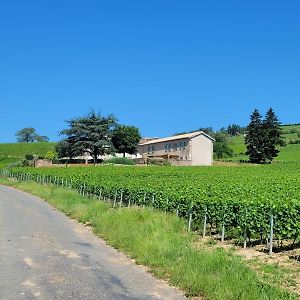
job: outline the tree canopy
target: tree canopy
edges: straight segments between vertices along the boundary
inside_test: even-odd
[[[62,130],[61,134],[74,141],[73,147],[80,153],[82,154],[86,152],[90,154],[93,158],[95,164],[99,155],[111,154],[115,152],[114,146],[111,140],[112,136],[113,129],[115,128],[117,120],[113,115],[109,115],[105,117],[92,111],[86,116],[72,119],[67,122],[69,128]]]
[[[39,135],[33,127],[28,127],[22,129],[15,134],[18,142],[25,142],[27,143],[36,141],[39,142],[48,142],[49,140],[49,138],[47,136],[43,136]]]
[[[137,127],[132,126],[118,125],[114,130],[112,136],[112,142],[115,148],[118,152],[123,153],[124,158],[125,157],[125,153],[134,154],[137,152],[137,145],[139,142],[141,138],[141,136]]]

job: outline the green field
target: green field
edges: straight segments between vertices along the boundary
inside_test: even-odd
[[[108,166],[80,168],[46,168],[42,169],[26,168],[16,168],[12,170],[15,176],[42,181],[46,181],[60,185],[67,185],[85,194],[94,194],[101,198],[110,199],[126,206],[132,204],[143,206],[149,206],[162,210],[172,212],[178,211],[179,216],[188,219],[191,212],[193,221],[192,227],[196,230],[202,230],[204,216],[206,215],[208,227],[211,233],[219,233],[222,226],[226,227],[226,234],[239,239],[245,237],[262,241],[268,238],[270,213],[276,220],[275,237],[281,240],[297,239],[300,233],[300,174],[299,163],[280,164],[255,166],[223,167],[113,167]]]
[[[27,154],[32,154],[37,155],[41,157],[44,157],[47,152],[51,150],[54,150],[56,143],[50,142],[36,142],[32,143],[12,143],[0,144],[0,157],[8,157],[23,158]]]
[[[243,134],[238,136],[228,138],[229,147],[234,151],[235,155],[233,158],[227,159],[233,161],[244,160],[248,160],[248,156],[244,154],[246,151],[246,147],[244,143],[244,138]],[[279,156],[274,160],[278,162],[291,161],[300,161],[300,143],[295,145],[288,145],[285,147],[281,147]],[[294,140],[299,140],[298,134],[300,134],[300,125],[287,125],[282,127],[283,139],[287,142]]]

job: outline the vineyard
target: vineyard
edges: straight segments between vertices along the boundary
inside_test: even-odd
[[[286,240],[291,243],[295,243],[299,237],[300,231],[300,170],[298,164],[278,164],[265,166],[225,167],[184,167],[180,168],[168,167],[114,167],[110,166],[79,168],[46,168],[42,169],[26,168],[16,168],[11,170],[11,176],[24,180],[33,180],[43,183],[50,183],[76,189],[82,194],[91,195],[111,202],[114,207],[134,205],[148,206],[168,212],[176,213],[179,217],[186,218],[191,228],[205,234],[219,235],[223,239],[227,237],[235,238],[245,243],[254,240],[265,244],[270,238],[270,230],[272,230],[272,237],[280,242]]]

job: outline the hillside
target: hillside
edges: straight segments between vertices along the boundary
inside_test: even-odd
[[[287,146],[281,148],[279,156],[276,159],[276,161],[300,161],[300,144],[289,144],[291,141],[300,140],[300,137],[298,137],[298,133],[300,136],[300,125],[284,125],[282,127],[283,137],[287,144]],[[236,156],[230,159],[235,161],[240,160],[246,160],[249,158],[245,154],[246,148],[244,142],[244,136],[240,135],[241,136],[237,136],[229,138],[229,146],[234,152]]]
[[[15,158],[23,158],[27,154],[34,154],[39,156],[40,157],[44,157],[47,152],[47,151],[54,150],[56,143],[50,142],[35,142],[33,143],[12,143],[0,144],[0,158],[8,157]]]

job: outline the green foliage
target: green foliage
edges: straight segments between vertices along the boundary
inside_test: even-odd
[[[268,237],[269,231],[269,221],[270,213],[274,214],[276,222],[275,235],[280,239],[298,238],[300,231],[300,180],[298,164],[279,164],[271,165],[244,167],[154,167],[127,167],[119,168],[113,167],[75,168],[13,169],[14,174],[29,173],[35,178],[41,175],[46,175],[53,180],[68,179],[72,187],[79,190],[83,185],[89,193],[101,194],[111,199],[123,193],[123,203],[127,204],[130,200],[132,204],[153,206],[159,209],[174,212],[178,205],[180,217],[188,218],[189,207],[193,206],[193,225],[195,229],[201,229],[205,212],[207,210],[207,221],[214,230],[219,231],[221,223],[225,220],[226,231],[234,229],[237,234],[242,237],[246,231],[248,237]]]
[[[171,166],[171,162],[165,159],[159,159],[153,158],[149,158],[147,164],[150,165],[165,166]]]
[[[116,124],[116,119],[111,115],[103,118],[100,114],[96,114],[93,110],[87,116],[83,117],[75,118],[71,120],[67,121],[69,128],[61,131],[61,133],[67,137],[67,140],[74,140],[74,143],[72,147],[75,147],[77,151],[81,153],[88,152],[93,158],[95,164],[99,155],[112,154],[115,150],[113,145],[111,141],[112,136],[112,132]]]
[[[81,197],[75,192],[50,186],[43,186],[32,183],[20,183],[13,181],[7,181],[3,183],[12,185],[41,197],[71,217],[83,222],[90,222],[95,233],[102,237],[112,246],[123,251],[135,259],[137,263],[149,266],[149,270],[157,276],[168,280],[174,285],[185,291],[187,296],[201,296],[201,298],[219,300],[227,299],[232,300],[241,299],[245,300],[260,299],[297,299],[294,295],[274,287],[272,280],[262,282],[252,269],[240,258],[226,251],[200,248],[196,250],[195,243],[195,235],[186,233],[184,222],[173,215],[147,209],[130,208],[112,209],[110,205],[101,201]],[[279,271],[274,269],[273,273]]]
[[[19,131],[15,134],[18,142],[25,142],[27,143],[36,141],[39,142],[48,142],[49,140],[49,138],[45,136],[42,136],[37,134],[35,129],[31,127],[27,128],[24,128]]]
[[[272,108],[271,107],[268,111],[264,120],[262,120],[262,117],[257,109],[255,109],[250,118],[251,121],[247,127],[245,141],[247,149],[246,154],[249,155],[250,162],[257,163],[272,162],[273,159],[278,156],[279,150],[276,146],[282,146],[284,142],[281,136],[282,132],[281,131],[280,123]]]
[[[217,159],[231,157],[233,156],[233,151],[228,145],[226,134],[222,133],[223,132],[219,132],[214,135],[215,140],[214,145],[214,154]]]
[[[123,153],[125,157],[125,153],[131,154],[135,154],[137,151],[137,145],[139,142],[141,138],[139,131],[139,129],[133,126],[118,125],[113,131],[112,138],[112,142],[115,148],[119,153]]]
[[[31,154],[26,154],[24,158],[27,160],[33,160],[34,158],[35,157]]]
[[[58,142],[55,148],[56,151],[58,155],[58,158],[67,158],[71,161],[74,157],[79,156],[81,153],[81,149],[78,149],[75,144],[76,142],[75,138],[71,137],[67,137],[66,139]]]
[[[229,125],[227,128],[227,133],[232,136],[235,136],[241,134],[245,132],[245,128],[243,128],[240,126],[236,124],[231,124],[233,125]]]
[[[56,158],[57,158],[57,153],[54,151],[48,151],[45,155],[45,157],[44,158],[52,161],[53,160]]]
[[[115,164],[128,165],[134,165],[134,161],[131,159],[124,157],[114,157],[105,161],[107,163]]]

